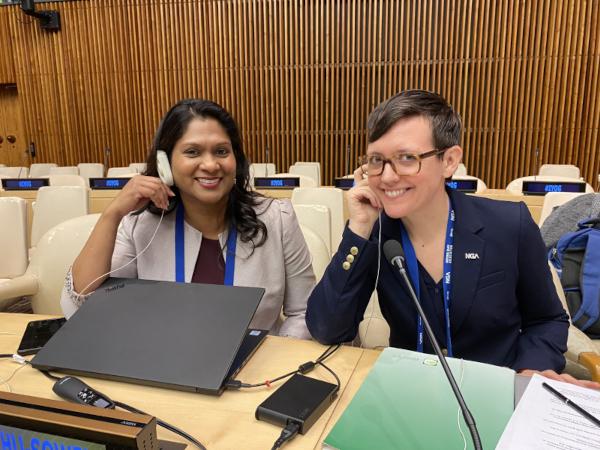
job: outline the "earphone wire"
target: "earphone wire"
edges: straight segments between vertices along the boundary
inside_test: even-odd
[[[162,222],[166,210],[162,210],[160,218],[158,223],[150,240],[146,246],[133,258],[125,264],[119,267],[101,275],[88,284],[81,292],[77,294],[77,301],[80,302],[80,297],[84,296],[87,289],[93,284],[100,279],[104,277],[120,270],[126,267],[132,263],[148,249],[153,241],[155,237]]]
[[[381,264],[381,239],[382,229],[381,222],[382,218],[381,209],[379,209],[379,221],[378,238],[377,249],[378,247],[377,256],[377,270],[375,283],[373,292],[377,292],[378,283],[379,279]],[[370,325],[375,313],[375,307],[373,304],[371,310],[368,320],[364,336],[368,336],[368,332],[370,327]],[[362,348],[364,344],[361,338],[360,348]],[[371,296],[374,294],[372,292]]]

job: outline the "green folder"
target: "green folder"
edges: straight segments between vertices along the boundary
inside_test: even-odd
[[[324,448],[345,450],[358,449],[408,449],[412,450],[463,449],[464,441],[459,429],[458,420],[469,450],[473,448],[471,436],[439,360],[432,355],[394,348],[385,348],[362,385],[340,418],[323,443]],[[494,449],[514,409],[514,373],[511,369],[470,361],[448,358],[448,363],[476,422],[484,449]]]

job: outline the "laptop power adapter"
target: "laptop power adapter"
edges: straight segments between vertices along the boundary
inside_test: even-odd
[[[338,392],[338,386],[333,384],[298,374],[295,374],[262,403],[258,407],[255,413],[256,419],[265,421],[284,428],[291,422],[300,425],[299,434],[305,434],[335,399]]]

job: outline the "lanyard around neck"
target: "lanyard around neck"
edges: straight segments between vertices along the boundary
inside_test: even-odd
[[[452,258],[454,232],[455,214],[451,204],[449,209],[446,233],[442,280],[445,322],[446,328],[446,345],[449,357],[453,357],[451,337],[450,314],[450,305]],[[401,222],[401,231],[402,245],[405,252],[408,273],[418,300],[420,301],[420,288],[418,263],[415,251],[407,232]],[[422,319],[417,313],[417,351],[423,352],[423,347],[424,331]]]
[[[184,209],[181,203],[177,209],[176,216],[175,239],[175,278],[176,282],[185,282],[185,265],[184,226]],[[232,286],[234,281],[235,261],[235,257],[237,237],[237,229],[232,225],[229,230],[227,241],[227,248],[225,262],[225,270],[224,285]]]

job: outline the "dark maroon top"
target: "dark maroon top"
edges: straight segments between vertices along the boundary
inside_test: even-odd
[[[225,272],[225,263],[223,258],[219,240],[215,240],[202,238],[200,249],[192,277],[192,282],[197,283],[216,284],[223,285]]]

